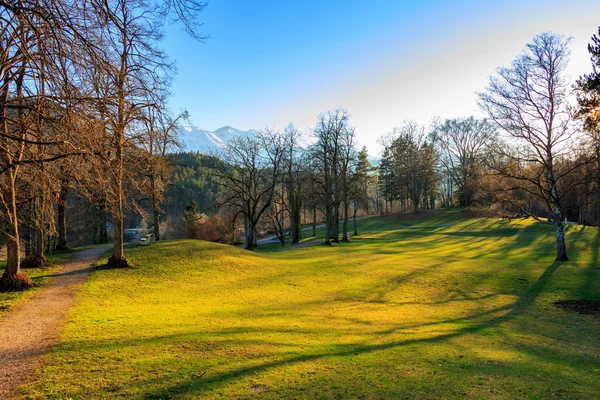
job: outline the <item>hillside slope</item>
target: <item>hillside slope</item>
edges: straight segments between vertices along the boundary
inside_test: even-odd
[[[39,380],[22,388],[32,398],[252,398],[259,394],[266,398],[597,398],[600,393],[599,371],[600,347],[598,316],[581,315],[553,306],[560,299],[600,299],[600,234],[599,229],[568,226],[567,238],[572,262],[553,263],[552,227],[530,221],[505,221],[482,219],[462,219],[458,213],[439,213],[426,220],[376,219],[361,221],[360,234],[347,244],[308,247],[272,253],[250,253],[234,247],[194,241],[164,242],[131,250],[127,255],[137,267],[126,270],[97,270],[86,285],[78,306],[72,312],[60,346],[53,352]]]

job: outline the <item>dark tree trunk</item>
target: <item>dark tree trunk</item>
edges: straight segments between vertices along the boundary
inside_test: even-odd
[[[103,207],[99,207],[98,210],[98,223],[99,235],[98,242],[99,244],[103,244],[108,243],[107,219],[106,211]]]
[[[20,271],[20,243],[17,214],[16,192],[15,190],[16,172],[13,169],[5,174],[5,185],[7,185],[4,192],[4,197],[5,201],[4,206],[7,214],[6,223],[6,235],[7,255],[6,268],[0,279],[0,290],[22,290],[33,286],[33,283],[29,277]]]
[[[332,236],[333,236],[334,224],[334,212],[332,207],[328,207],[326,211],[326,219],[325,223],[326,229],[326,244],[331,244]]]
[[[292,239],[292,244],[295,244],[299,242],[301,238],[301,211],[302,207],[301,202],[301,196],[296,192],[293,196],[289,196],[290,208],[290,228]]]
[[[284,202],[285,196],[285,187],[283,183],[281,185],[281,202],[282,204],[280,212],[280,216],[281,220],[280,223],[283,240],[285,241],[285,209],[284,205],[285,201]],[[290,219],[290,230],[291,228],[291,223],[292,225],[291,217]],[[283,246],[284,245],[284,241],[282,245]],[[290,203],[290,207],[292,207],[291,205]]]
[[[245,249],[248,250],[253,250],[255,245],[254,246],[255,241],[254,234],[254,230],[251,226],[247,233],[247,240],[245,245]]]
[[[344,202],[344,207],[343,205],[344,210],[343,229],[342,241],[347,242],[349,241],[348,236],[348,228],[349,210],[349,206],[348,202]]]
[[[158,207],[155,203],[155,205],[153,208],[153,221],[154,231],[155,241],[159,241],[161,237],[160,230],[160,212]]]
[[[249,222],[247,217],[245,215],[244,218],[244,247],[245,249],[249,249],[250,237],[250,233],[249,235],[250,229]]]
[[[357,226],[356,215],[357,217],[357,210],[356,205],[353,211],[353,223],[354,233],[353,233],[355,236],[358,235]]]
[[[245,226],[247,226],[246,233],[246,238],[245,247],[243,247],[247,250],[253,250],[256,246],[257,242],[256,233],[256,225],[254,222],[247,218],[246,220],[245,218]]]
[[[313,214],[312,233],[312,237],[316,237],[316,233],[317,217],[317,207],[315,206],[313,206]]]
[[[60,192],[59,199],[57,207],[58,229],[58,243],[56,247],[57,250],[68,250],[67,239],[67,230],[66,207],[67,201],[68,189],[63,185]]]
[[[339,243],[340,239],[339,238],[339,204],[334,207],[333,218],[333,224],[332,239],[335,243]]]
[[[113,254],[109,260],[110,264],[116,266],[125,266],[126,263],[124,255],[124,245],[123,238],[124,230],[123,211],[121,206],[116,206],[113,212]]]
[[[22,263],[22,268],[28,268],[43,267],[47,265],[46,250],[46,219],[47,215],[44,209],[44,197],[39,193],[32,198],[31,221],[32,229],[30,229],[30,239],[31,255]]]

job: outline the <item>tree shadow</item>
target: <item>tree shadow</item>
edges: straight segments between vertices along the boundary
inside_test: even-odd
[[[309,354],[302,354],[242,367],[223,372],[213,374],[207,373],[201,380],[191,379],[160,389],[146,395],[147,398],[163,398],[183,393],[190,394],[190,388],[194,383],[199,385],[194,389],[195,393],[200,393],[208,387],[220,387],[244,377],[280,367],[319,360],[325,358],[334,358],[347,357],[410,346],[445,342],[469,334],[475,334],[491,328],[497,328],[502,324],[515,319],[529,309],[544,290],[561,263],[553,262],[529,289],[521,294],[514,303],[501,309],[492,310],[458,319],[465,323],[474,322],[452,332],[439,334],[429,337],[404,340],[394,340],[384,343],[370,345],[366,344],[357,344],[337,345],[332,351]],[[486,315],[493,315],[491,319],[481,322],[476,321]],[[434,325],[443,324],[451,321],[444,320],[430,323]],[[386,332],[388,335],[398,333],[398,328]],[[381,335],[385,332],[377,332]]]

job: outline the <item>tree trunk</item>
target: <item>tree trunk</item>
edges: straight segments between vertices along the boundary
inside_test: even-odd
[[[301,238],[301,214],[302,212],[301,197],[299,193],[295,193],[289,197],[290,205],[290,227],[292,239],[292,244],[295,244],[299,242]]]
[[[44,218],[40,215],[37,216],[42,220],[37,221],[39,225],[34,231],[34,244],[32,254],[31,256],[35,258],[36,262],[31,266],[40,267],[44,266],[46,257],[45,256],[45,239],[46,239],[44,231]]]
[[[565,241],[564,234],[564,229],[563,222],[557,213],[554,221],[556,232],[556,242],[557,252],[556,261],[566,261],[568,260]]]
[[[31,217],[31,224],[34,229],[30,229],[30,241],[31,253],[21,265],[22,268],[35,268],[47,266],[47,259],[45,255],[46,247],[46,222],[47,214],[44,209],[45,201],[42,190],[34,195],[32,200]]]
[[[313,214],[312,233],[312,237],[316,237],[316,233],[317,217],[317,207],[315,206],[313,206]]]
[[[99,207],[98,210],[98,219],[99,237],[98,242],[99,244],[103,244],[108,243],[107,221],[105,209],[103,207]]]
[[[244,248],[247,249],[248,249],[248,245],[250,237],[249,230],[249,222],[247,216],[244,215]]]
[[[558,192],[557,186],[555,182],[552,182],[551,190],[551,194],[553,198],[554,202],[554,223],[556,231],[556,246],[557,250],[556,261],[566,261],[568,260],[565,241],[564,232],[564,218],[562,213],[562,209],[559,201]]]
[[[119,268],[129,266],[124,256],[124,245],[123,241],[124,231],[123,194],[123,151],[124,133],[121,131],[118,135],[118,143],[115,148],[116,156],[116,169],[113,183],[115,192],[115,199],[111,199],[113,203],[112,209],[113,219],[113,255],[109,258],[108,265]]]
[[[357,209],[355,208],[353,213],[353,217],[354,233],[353,233],[355,236],[358,235],[357,226],[356,215],[357,217]]]
[[[281,226],[281,230],[283,238],[284,242],[285,240],[285,232],[286,234],[285,227],[285,211],[284,202],[285,196],[284,185],[282,182],[281,187],[281,208],[280,213],[281,223],[280,221]],[[292,222],[290,217],[290,228],[292,223]],[[282,247],[285,243],[283,242]]]
[[[155,204],[153,208],[153,220],[154,232],[155,240],[158,241],[160,240],[160,212],[157,205]]]
[[[246,232],[245,237],[246,235],[246,240],[244,248],[247,250],[252,250],[255,248],[256,238],[255,239],[256,228],[254,224],[247,218],[245,218],[245,224]]]
[[[20,271],[20,242],[18,226],[17,209],[15,185],[16,179],[16,170],[6,172],[5,179],[4,204],[6,216],[6,229],[7,255],[6,268],[0,280],[0,290],[22,290],[33,286],[33,283],[29,277]]]
[[[342,241],[347,242],[349,241],[348,236],[348,229],[349,209],[349,205],[347,201],[343,205],[344,211],[343,230]]]
[[[113,254],[111,259],[116,262],[124,260],[123,233],[123,211],[121,207],[116,207],[113,213]]]
[[[596,203],[595,207],[596,209],[595,222],[595,226],[596,226],[600,227],[600,179],[599,177],[597,184],[598,188],[596,194]],[[599,172],[598,171],[600,177],[600,170]]]
[[[335,243],[339,243],[339,204],[334,207],[333,222],[333,227],[332,238],[334,242]]]
[[[57,250],[68,250],[67,239],[67,230],[66,209],[67,201],[68,189],[63,185],[60,192],[59,199],[57,207],[58,227],[58,244],[56,247]]]

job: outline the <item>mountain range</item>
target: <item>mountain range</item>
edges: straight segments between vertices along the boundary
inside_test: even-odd
[[[179,142],[181,143],[183,151],[192,151],[205,154],[218,153],[228,142],[237,137],[244,136],[249,136],[255,134],[253,129],[245,131],[234,128],[230,126],[226,126],[213,131],[199,127],[185,126],[180,126],[178,132]]]
[[[216,130],[212,131],[198,127],[186,126],[180,126],[178,132],[179,141],[182,146],[181,151],[192,152],[198,152],[204,154],[216,154],[220,152],[228,142],[237,137],[254,135],[255,131],[252,129],[244,131],[228,126],[223,127]],[[369,161],[375,166],[379,165],[380,159],[377,157],[370,156]]]

